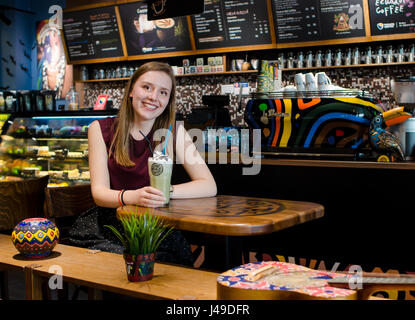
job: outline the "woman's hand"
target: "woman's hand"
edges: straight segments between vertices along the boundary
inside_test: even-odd
[[[129,190],[124,193],[124,202],[127,204],[133,204],[145,207],[157,207],[164,206],[166,200],[162,192],[156,188],[149,186],[148,186],[135,190]]]

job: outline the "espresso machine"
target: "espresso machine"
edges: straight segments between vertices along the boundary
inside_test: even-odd
[[[391,132],[399,138],[402,144],[406,160],[415,160],[415,76],[409,77],[397,77],[391,81],[391,88],[394,95],[395,101],[398,106],[403,106],[404,110],[414,115],[406,121],[391,128]]]

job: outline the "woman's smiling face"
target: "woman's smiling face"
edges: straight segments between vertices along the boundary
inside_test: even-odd
[[[139,77],[135,83],[129,96],[132,97],[132,103],[136,117],[140,120],[155,120],[158,116],[162,114],[169,102],[172,88],[172,81],[167,73],[160,71],[148,71]]]

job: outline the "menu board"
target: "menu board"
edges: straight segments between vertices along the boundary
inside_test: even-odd
[[[258,45],[265,44],[272,44],[267,6],[267,0],[205,0],[205,9],[203,14],[199,14],[191,16],[192,25],[195,41],[196,49],[203,49]]]
[[[63,32],[69,58],[69,61],[106,58],[120,57],[124,56],[115,9],[114,7],[103,7],[80,11],[63,12]]]
[[[156,53],[160,53],[180,51],[187,51],[192,50],[187,21],[186,17],[180,17],[152,20],[147,20],[147,3],[139,2],[133,2],[119,5],[119,10],[123,28],[128,54],[130,56]]]
[[[388,1],[380,0],[375,1],[369,1],[369,9],[371,29],[371,35],[383,35],[394,34],[411,33],[415,33],[415,3],[411,0]]]
[[[277,43],[303,42],[358,37],[365,37],[365,31],[363,7],[362,0],[309,0],[305,1],[299,0],[272,0],[273,13],[276,32]]]

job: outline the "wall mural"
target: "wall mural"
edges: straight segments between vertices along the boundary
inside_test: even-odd
[[[36,36],[37,42],[37,89],[42,90],[55,90],[57,99],[64,98],[70,87],[73,80],[73,70],[71,65],[67,65],[64,49],[61,38],[60,32],[54,23],[49,23],[49,20],[42,20],[37,25],[37,32]]]

